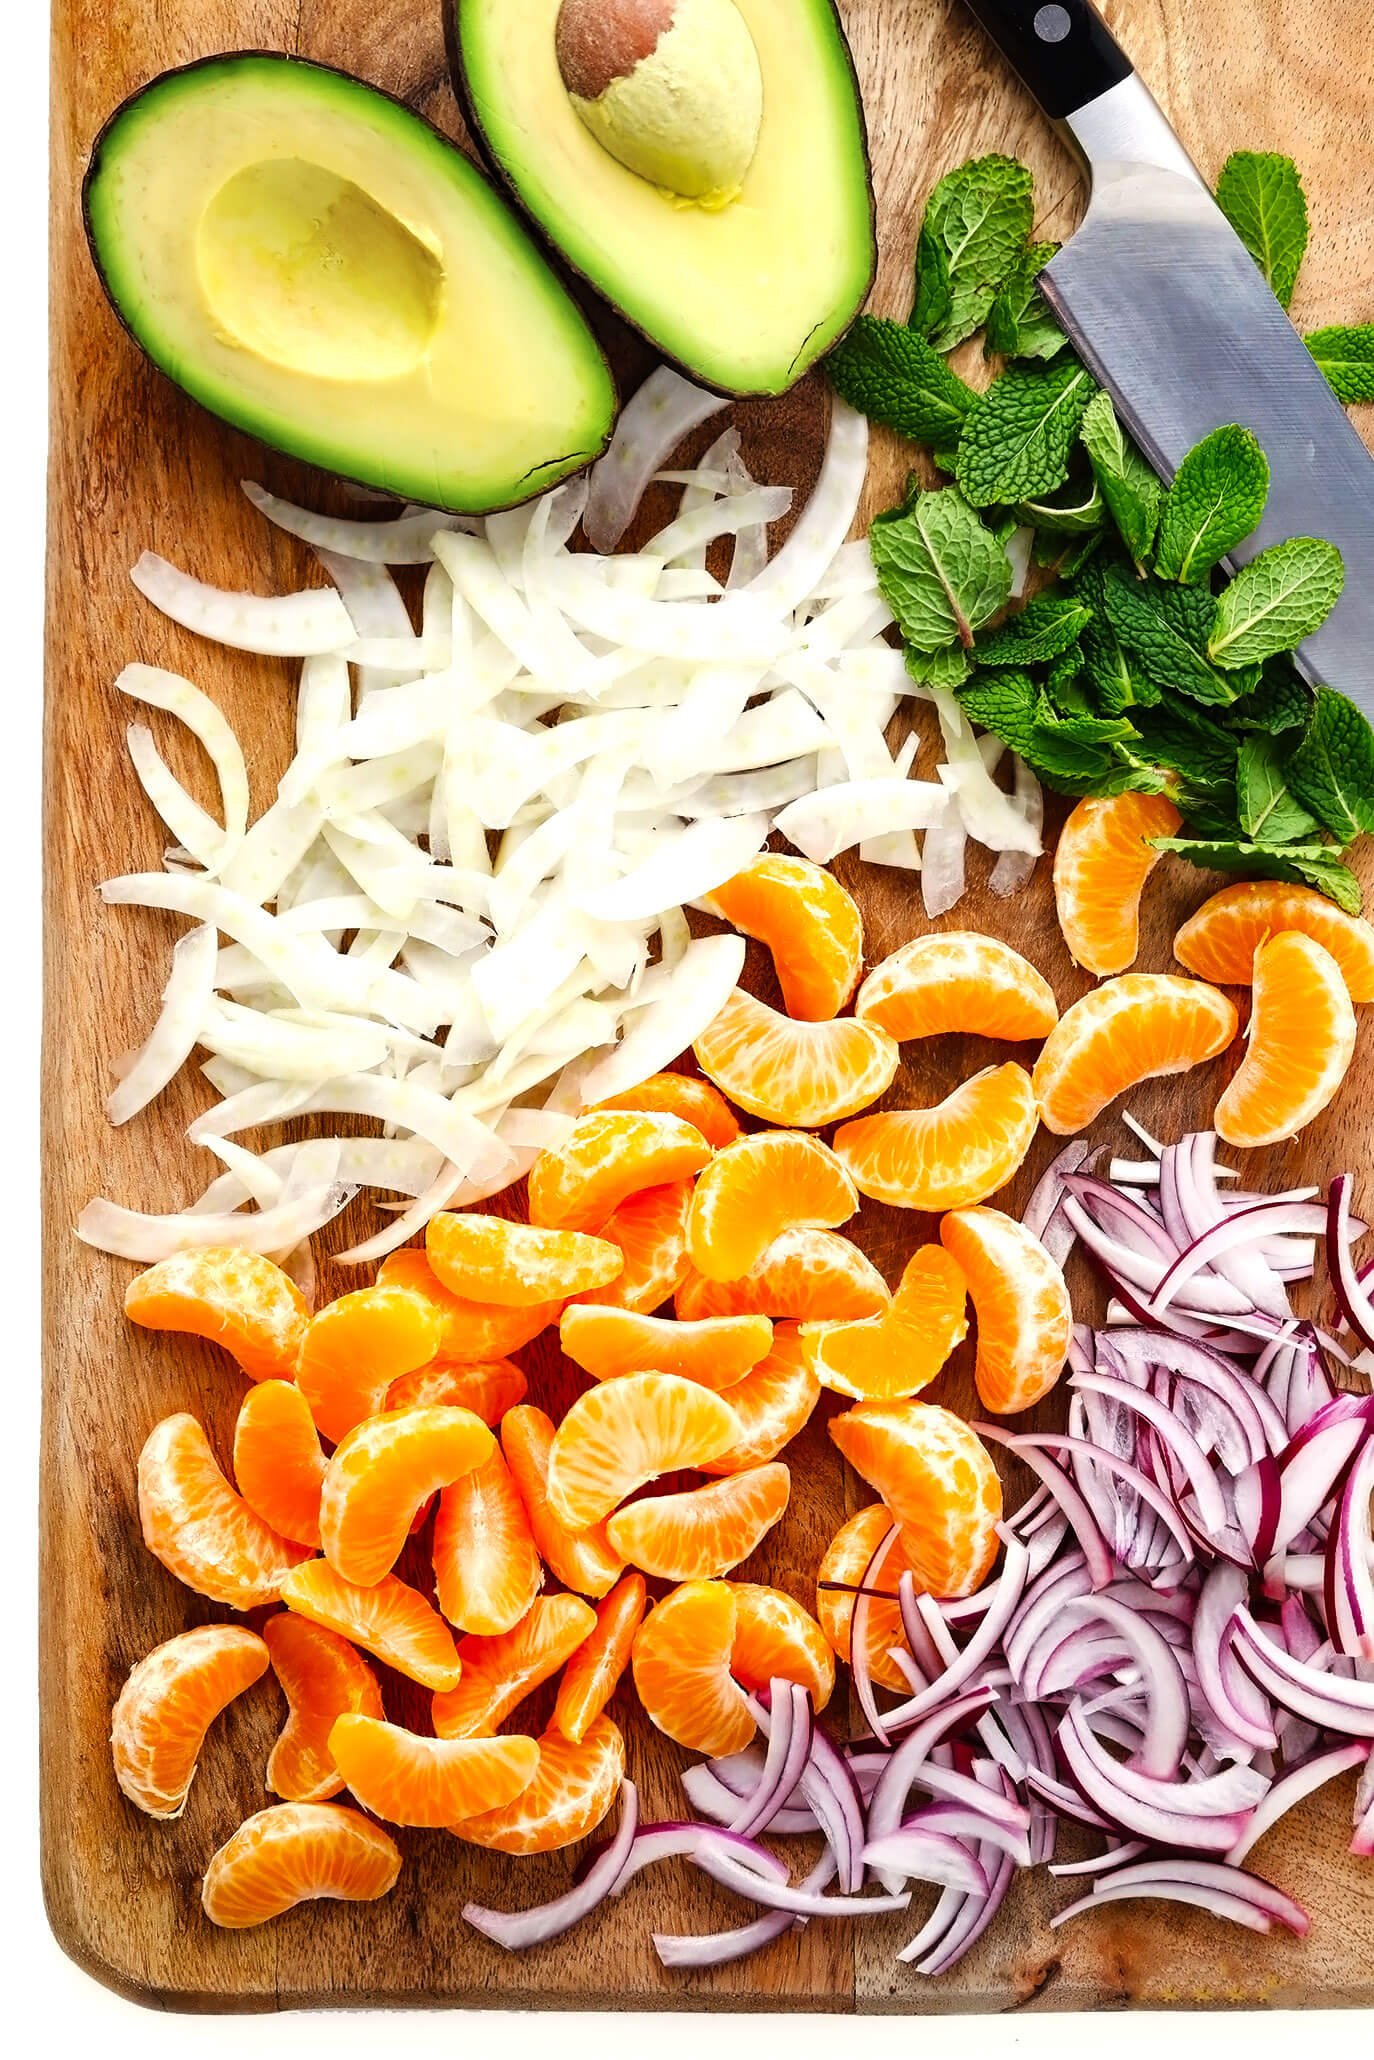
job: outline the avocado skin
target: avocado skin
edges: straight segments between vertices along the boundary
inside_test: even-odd
[[[439,0],[443,18],[444,40],[453,89],[469,133],[486,169],[510,196],[544,248],[554,256],[563,270],[577,277],[623,323],[651,346],[655,356],[701,387],[735,401],[761,397],[756,389],[733,387],[709,377],[671,353],[601,288],[594,276],[568,256],[525,203],[513,177],[486,135],[468,75],[459,32],[459,18],[465,0]],[[878,260],[876,205],[873,187],[867,118],[851,48],[834,0],[828,0],[857,115],[867,200],[867,261],[865,282],[844,325],[833,340],[838,343],[860,314],[873,284]],[[809,362],[797,375],[798,379],[810,368]]]
[[[434,123],[398,95],[339,67],[295,54],[251,46],[216,52],[157,73],[131,92],[107,115],[92,142],[80,194],[82,225],[91,261],[106,301],[121,329],[162,377],[179,386],[140,337],[119,302],[104,267],[92,218],[91,193],[101,171],[106,143],[119,124],[150,89],[168,81],[248,59],[267,59],[305,73],[324,74],[366,89],[404,112],[410,120],[421,125],[449,150],[464,155],[459,146]],[[282,453],[335,481],[361,487],[381,500],[403,505],[405,497],[371,480],[332,465],[326,466],[289,450]],[[565,478],[571,478],[596,461],[609,445],[620,406],[619,392],[613,369],[599,338],[589,329],[589,335],[615,398],[610,419],[598,449]],[[202,411],[270,450],[283,450],[237,420],[213,408],[186,389],[179,387]],[[547,489],[538,487],[492,504],[487,513],[517,507]],[[447,511],[449,504],[437,498],[430,505]],[[452,512],[474,512],[462,507]]]

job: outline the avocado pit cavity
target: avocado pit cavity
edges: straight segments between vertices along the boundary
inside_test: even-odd
[[[725,206],[736,197],[757,148],[763,105],[762,72],[752,34],[733,0],[562,0],[555,31],[558,70],[576,113],[604,149],[622,165],[679,200],[710,208]]]
[[[283,368],[325,379],[384,381],[404,376],[424,357],[439,318],[444,274],[438,258],[413,232],[350,180],[300,158],[275,158],[248,165],[228,179],[212,197],[199,222],[195,249],[202,291],[214,320],[238,345]]]

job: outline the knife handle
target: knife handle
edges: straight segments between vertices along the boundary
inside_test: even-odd
[[[1133,68],[1089,0],[967,0],[971,11],[1051,119],[1067,118],[1132,75]]]

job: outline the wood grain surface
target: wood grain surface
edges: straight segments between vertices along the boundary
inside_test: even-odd
[[[146,2004],[196,2010],[360,2003],[928,2011],[1374,2002],[1374,1873],[1346,1856],[1348,1792],[1342,1785],[1263,1842],[1255,1863],[1311,1908],[1310,1939],[1264,1939],[1168,1906],[1124,1905],[1054,1933],[1047,1922],[1068,1888],[1025,1875],[982,1944],[948,1978],[924,1982],[892,1958],[923,1913],[856,1926],[815,1924],[739,1966],[688,1976],[663,1972],[648,1942],[650,1928],[707,1930],[739,1920],[738,1906],[695,1876],[658,1870],[571,1938],[523,1957],[505,1956],[460,1922],[467,1898],[520,1906],[567,1880],[566,1858],[511,1861],[458,1845],[444,1833],[401,1833],[407,1859],[397,1890],[379,1905],[308,1907],[246,1934],[218,1931],[201,1918],[198,1880],[209,1855],[265,1796],[262,1767],[284,1711],[270,1679],[234,1705],[215,1731],[183,1818],[167,1826],[140,1818],[115,1790],[106,1743],[110,1705],[128,1669],[153,1643],[218,1612],[175,1582],[140,1545],[134,1502],[134,1458],[150,1426],[170,1410],[193,1409],[225,1454],[242,1387],[229,1361],[193,1342],[128,1332],[119,1309],[126,1268],[83,1248],[71,1233],[80,1204],[99,1189],[138,1206],[172,1207],[210,1176],[181,1133],[203,1097],[187,1079],[123,1131],[110,1130],[102,1111],[113,1059],[145,1034],[176,925],[153,913],[101,908],[95,881],[160,862],[162,839],[128,768],[114,675],[132,657],[184,669],[222,703],[247,743],[256,807],[266,803],[287,754],[293,668],[206,647],[156,616],[130,587],[127,568],[146,546],[223,585],[285,590],[317,577],[303,548],[263,524],[237,490],[240,477],[343,511],[338,493],[205,417],[142,361],[100,298],[81,234],[77,192],[92,138],[111,107],[156,71],[223,48],[274,47],[345,65],[401,95],[459,138],[436,0],[57,0],[54,43],[52,412],[47,703],[46,1280],[42,1634],[44,1882],[56,1935],[90,1972]],[[1294,313],[1301,324],[1374,318],[1370,45],[1365,0],[1330,0],[1319,23],[1288,0],[1115,0],[1108,15],[1207,175],[1238,145],[1291,151],[1305,172],[1314,233]],[[904,316],[915,227],[928,185],[966,155],[999,148],[1025,156],[1037,173],[1041,235],[1069,232],[1083,201],[1080,173],[955,0],[844,0],[872,138],[882,257],[874,309]],[[856,1496],[824,1432],[825,1404],[796,1451],[793,1507],[747,1571],[811,1601],[819,1552]],[[1374,1043],[1366,1036],[1344,1096],[1298,1147],[1262,1155],[1254,1178],[1274,1185],[1354,1164],[1366,1188],[1373,1170]],[[814,474],[826,419],[823,392],[813,380],[784,401],[739,410],[748,459],[761,478],[806,483]],[[1009,906],[977,889],[943,927],[983,926],[1028,950],[1066,1003],[1088,986],[1061,948],[1044,861],[1029,891]],[[926,927],[910,877],[851,867],[873,960]],[[677,1814],[680,1757],[621,1696],[632,1767],[650,1817]],[[1212,883],[1162,866],[1150,888],[1140,966],[1167,969],[1172,929]],[[932,1052],[911,1047],[891,1101],[931,1102],[990,1054],[948,1039]],[[1170,1133],[1208,1120],[1221,1068],[1139,1096],[1140,1111]],[[873,1208],[859,1234],[891,1280],[930,1221]],[[534,1394],[558,1412],[577,1377],[545,1342],[525,1355]],[[870,511],[892,500],[908,455],[880,443],[872,470]],[[604,322],[628,387],[648,364],[644,352]],[[973,1402],[963,1359],[934,1392],[957,1409]],[[158,739],[188,781],[203,777],[168,724]],[[1012,1205],[1054,1149],[1042,1136]]]

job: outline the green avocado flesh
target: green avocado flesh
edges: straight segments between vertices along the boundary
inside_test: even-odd
[[[695,378],[730,394],[783,392],[845,331],[867,294],[874,266],[872,201],[862,112],[847,44],[830,0],[737,0],[761,61],[763,108],[758,144],[736,197],[717,209],[686,204],[618,162],[582,121],[559,73],[554,36],[560,0],[446,0],[454,9],[455,80],[488,157],[553,244],[621,314]]]
[[[410,110],[353,78],[297,59],[236,53],[163,75],[119,109],[97,142],[86,184],[87,233],[113,307],[150,358],[207,409],[272,446],[337,474],[430,505],[474,513],[512,504],[546,489],[595,458],[606,443],[617,403],[607,365],[579,310],[502,199],[468,160]]]

